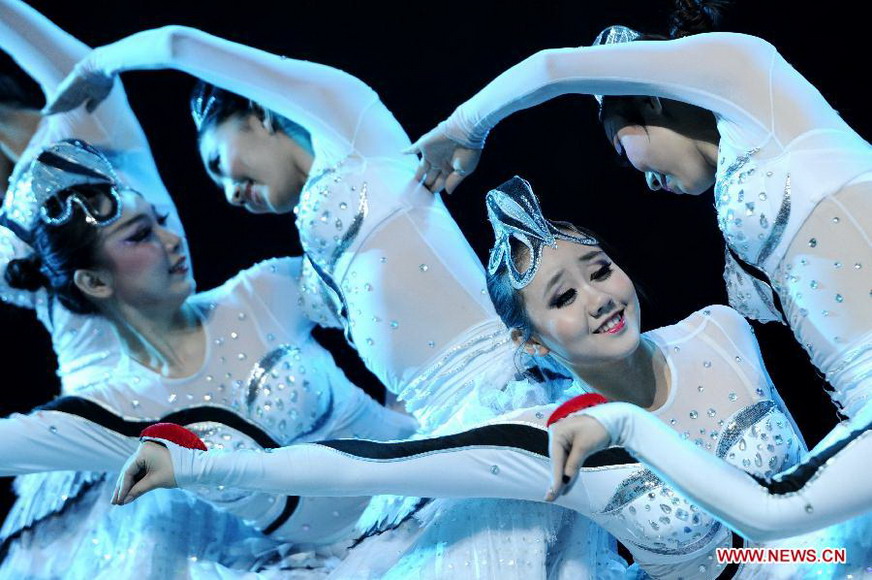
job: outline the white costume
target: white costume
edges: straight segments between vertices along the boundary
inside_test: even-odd
[[[415,160],[401,152],[411,144],[405,132],[371,88],[353,76],[324,65],[277,56],[178,26],[143,32],[92,52],[82,67],[108,74],[140,68],[175,68],[239,94],[309,131],[315,159],[294,214],[306,257],[301,283],[301,307],[319,324],[343,327],[367,366],[417,419],[424,433],[450,432],[527,404],[553,401],[550,390],[524,386],[500,390],[517,373],[513,358],[516,349],[487,296],[482,266],[443,204],[414,180]],[[557,545],[571,515],[555,507],[500,503],[498,508],[469,503],[453,506],[438,502],[429,508],[428,525],[411,530],[415,524],[407,521],[400,539],[394,531],[369,539],[354,550],[353,570],[336,574],[383,576],[392,558],[414,560],[417,573],[439,575],[445,561],[474,560],[477,573],[525,578],[533,574],[596,574],[593,568],[611,565],[604,533],[584,522],[572,522],[573,562],[561,562],[552,550],[568,551]],[[375,505],[363,524],[389,525],[408,513],[417,501],[413,498],[387,510]],[[432,538],[442,530],[448,535],[439,540]]]
[[[388,444],[354,441],[336,441],[290,447],[268,453],[204,453],[170,445],[176,481],[183,487],[220,484],[254,490],[344,495],[382,491],[452,497],[487,496],[541,500],[551,479],[544,422],[553,407],[539,407],[460,434],[430,439]],[[768,477],[793,464],[804,450],[803,441],[780,403],[762,363],[752,331],[742,317],[728,307],[712,306],[677,324],[644,334],[665,356],[671,376],[667,401],[654,413],[658,423],[666,425],[705,451],[704,455],[721,458],[758,477]],[[621,450],[612,449],[592,457],[582,470],[579,479],[557,503],[576,510],[602,525],[624,543],[644,570],[655,578],[716,578],[724,569],[714,559],[715,548],[733,545],[729,529],[678,495]],[[451,562],[458,570],[463,571],[463,562]]]
[[[848,126],[808,81],[796,72],[769,43],[755,37],[714,32],[670,41],[639,41],[591,47],[542,51],[505,72],[459,108],[441,126],[448,137],[467,147],[481,148],[488,131],[507,115],[562,94],[643,95],[670,98],[713,111],[721,138],[715,195],[719,224],[729,245],[746,261],[766,272],[780,296],[792,330],[835,389],[833,397],[848,416],[854,416],[869,398],[872,357],[872,300],[869,270],[872,259],[872,147]],[[744,273],[728,253],[725,275],[732,305],[745,315],[763,320],[780,320],[767,287]]]
[[[311,361],[307,382],[327,399],[306,391],[279,393],[273,401],[259,393],[259,412],[270,411],[256,418],[270,428],[252,441],[248,434],[240,444],[271,446],[306,435],[306,430],[355,436],[351,427],[373,422],[359,430],[384,438],[402,438],[412,433],[411,421],[385,411],[349,383],[330,357],[308,334],[313,325],[298,315],[295,280],[299,277],[299,260],[283,260],[264,265],[196,299],[237,300],[244,290],[259,289],[261,297],[247,296],[238,307],[243,320],[232,323],[253,329],[244,341],[227,338],[247,357],[225,363],[219,344],[211,344],[206,365],[227,365],[183,380],[165,379],[138,366],[125,357],[113,327],[104,317],[74,315],[41,290],[33,294],[8,287],[0,275],[0,298],[15,305],[34,309],[51,334],[58,361],[63,395],[81,395],[83,399],[63,398],[52,404],[58,411],[40,413],[60,429],[67,420],[87,425],[73,430],[99,447],[100,439],[87,430],[102,428],[70,416],[82,410],[82,399],[105,407],[99,417],[125,429],[123,439],[104,438],[108,446],[85,459],[61,445],[41,461],[21,463],[23,451],[32,459],[35,448],[60,439],[33,417],[4,420],[4,434],[26,424],[32,430],[3,436],[3,475],[62,469],[93,471],[35,473],[15,480],[19,498],[0,531],[5,557],[0,577],[48,577],[93,578],[95,574],[124,575],[124,569],[156,578],[215,573],[209,566],[276,569],[286,565],[317,566],[329,564],[322,553],[307,560],[304,554],[289,555],[302,544],[326,545],[347,536],[360,511],[360,501],[327,509],[268,498],[269,507],[261,497],[246,508],[231,502],[231,513],[215,510],[207,503],[177,493],[159,498],[135,510],[111,511],[107,499],[114,479],[101,472],[119,470],[138,430],[155,419],[203,403],[214,378],[216,387],[237,389],[236,381],[267,385],[271,378],[249,376],[267,353],[274,353],[273,367],[302,355]],[[182,232],[176,211],[159,176],[147,142],[121,86],[117,86],[95,114],[80,110],[44,118],[18,164],[11,183],[28,186],[16,180],[42,147],[71,136],[89,141],[106,153],[123,182],[142,194],[162,214],[168,214],[168,227]],[[2,45],[49,95],[77,61],[91,50],[22,2],[0,1],[0,34]],[[32,250],[4,226],[0,230],[0,263],[28,256]],[[256,408],[238,407],[220,415],[236,424]],[[7,211],[16,211],[14,189],[7,197]],[[158,398],[155,392],[176,387],[179,393]],[[282,554],[254,558],[254,553],[280,549]],[[240,401],[214,394],[224,407]],[[143,389],[151,403],[131,393]],[[234,385],[224,384],[233,365]],[[280,349],[283,344],[299,345],[299,351]],[[25,447],[15,446],[23,437],[32,438]],[[163,544],[178,537],[170,551]],[[66,446],[80,443],[61,437]],[[269,267],[281,270],[277,275],[268,273]],[[276,512],[288,508],[281,521]],[[262,300],[280,294],[270,303]],[[272,532],[267,538],[258,529]]]
[[[610,432],[611,444],[624,447],[707,511],[746,537],[762,541],[786,538],[782,545],[796,549],[804,545],[805,540],[794,536],[833,524],[872,510],[872,492],[864,473],[872,452],[872,425],[866,409],[852,422],[858,428],[831,438],[834,443],[826,447],[819,446],[799,464],[774,478],[753,477],[685,444],[651,415],[636,407],[621,402],[582,411],[598,420]],[[871,554],[868,535],[864,535],[863,518],[848,522],[848,533],[837,534],[835,526],[811,537],[822,547],[846,548],[848,565],[822,564],[816,567],[809,565],[781,569],[775,566],[765,566],[759,570],[744,569],[742,577],[752,577],[756,571],[763,578],[793,578],[800,574],[821,578],[843,578],[853,574],[867,573]]]
[[[287,323],[297,320],[295,294],[301,259],[286,258],[265,262],[243,272],[220,287],[197,295],[190,301],[200,314],[208,343],[203,368],[185,378],[167,379],[122,354],[111,379],[57,399],[31,415],[14,415],[0,421],[2,476],[47,470],[70,469],[117,472],[136,445],[136,436],[144,427],[163,420],[184,423],[200,435],[211,449],[257,449],[327,437],[404,438],[415,428],[410,418],[384,409],[348,381],[325,350],[309,336],[310,327]],[[78,520],[74,533],[48,534],[47,552],[82,559],[82,569],[72,568],[72,574],[106,573],[118,578],[131,575],[159,578],[215,573],[222,565],[274,567],[285,555],[279,542],[312,548],[309,561],[299,556],[277,566],[326,566],[342,547],[319,552],[317,548],[348,540],[368,498],[331,499],[290,497],[213,490],[204,497],[272,537],[258,536],[230,519],[209,514],[201,507],[182,511],[183,499],[163,508],[155,501],[145,510],[115,510],[107,515],[110,480],[84,523]],[[40,542],[31,541],[18,562],[14,550],[8,568],[36,576],[37,563],[29,561]],[[174,537],[157,531],[182,534],[205,525],[202,542],[166,544]],[[119,528],[126,528],[133,538],[110,537]],[[261,553],[271,550],[276,553],[267,561]]]

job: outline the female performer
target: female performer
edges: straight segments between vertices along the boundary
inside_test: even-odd
[[[516,342],[534,356],[551,356],[571,371],[578,380],[606,397],[652,411],[657,420],[708,455],[720,458],[759,477],[768,477],[796,461],[805,446],[770,383],[750,327],[733,309],[713,305],[675,325],[641,334],[639,304],[632,282],[604,251],[595,236],[568,224],[546,221],[526,181],[516,178],[488,194],[488,209],[497,237],[488,268],[490,294],[504,322],[511,327]],[[549,480],[545,424],[554,407],[538,407],[466,432],[432,439],[392,444],[345,440],[290,447],[268,453],[199,452],[162,441],[170,451],[146,441],[124,471],[113,501],[126,504],[154,487],[222,484],[247,489],[342,495],[374,490],[450,497],[487,496],[542,500],[542,490]],[[577,482],[555,500],[600,523],[626,545],[645,572],[656,578],[718,578],[725,570],[716,558],[716,549],[732,545],[729,530],[676,493],[618,449],[594,456],[580,471]]]
[[[868,269],[872,259],[872,147],[852,130],[807,80],[797,73],[768,42],[750,36],[721,33],[702,34],[658,42],[625,27],[611,27],[599,35],[595,46],[541,51],[500,75],[410,149],[424,154],[419,170],[434,191],[445,185],[450,192],[476,166],[488,131],[509,114],[566,93],[596,94],[601,101],[601,117],[609,142],[644,175],[650,188],[697,196],[714,185],[718,222],[728,244],[726,278],[731,305],[747,317],[785,322],[835,389],[832,396],[845,416],[855,416],[869,398],[872,357],[872,303]],[[687,21],[710,22],[711,2],[681,2],[674,36],[686,34]]]
[[[302,308],[320,325],[342,326],[368,367],[417,419],[424,434],[445,433],[492,418],[511,409],[555,400],[550,387],[510,381],[517,372],[511,339],[488,299],[480,263],[441,201],[414,180],[415,161],[401,153],[410,143],[403,129],[371,88],[353,76],[325,65],[276,56],[184,27],[172,26],[137,34],[96,50],[78,65],[50,110],[67,109],[87,100],[92,108],[112,86],[112,77],[125,70],[175,68],[221,87],[201,86],[192,101],[203,160],[212,178],[222,187],[229,202],[253,212],[294,212],[305,255],[300,290]],[[387,508],[375,507],[363,522],[383,529],[404,524],[357,547],[343,568],[348,576],[381,575],[442,574],[446,566],[474,562],[479,574],[526,577],[530,568],[542,574],[596,575],[605,540],[591,528],[565,512],[528,504],[459,503],[436,502],[410,520],[405,518],[420,502],[414,497]],[[573,555],[564,559],[552,555],[557,550]],[[449,546],[434,553],[432,545]],[[560,548],[570,541],[574,550]]]

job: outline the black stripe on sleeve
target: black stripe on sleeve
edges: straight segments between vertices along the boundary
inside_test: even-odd
[[[432,438],[397,442],[379,442],[362,440],[344,439],[319,442],[319,444],[353,456],[367,459],[384,460],[402,459],[425,454],[453,449],[472,447],[501,447],[523,450],[547,458],[548,454],[548,435],[546,430],[526,425],[516,424],[496,424],[476,428],[456,434]],[[638,462],[622,448],[610,448],[591,455],[585,462],[584,467],[597,467]]]
[[[167,414],[156,421],[132,421],[126,420],[92,401],[77,396],[64,396],[56,399],[38,409],[62,412],[80,417],[125,436],[138,437],[142,430],[156,422],[168,422],[184,425],[206,422],[220,423],[243,433],[265,449],[280,447],[280,444],[260,428],[246,421],[236,414],[223,408],[208,406],[193,407]],[[300,501],[299,496],[287,496],[285,506],[279,517],[263,529],[264,534],[271,534],[285,524],[295,511]]]
[[[757,482],[768,490],[770,494],[781,495],[800,491],[819,470],[824,468],[826,462],[835,456],[852,442],[872,428],[872,422],[865,426],[850,432],[847,436],[816,454],[809,457],[790,473],[775,480],[769,480],[758,476],[752,475]]]

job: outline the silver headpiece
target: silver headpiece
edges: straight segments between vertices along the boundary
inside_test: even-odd
[[[66,223],[72,216],[75,205],[84,212],[87,223],[98,226],[106,226],[114,222],[121,216],[122,206],[118,191],[122,187],[111,165],[104,155],[82,140],[65,140],[47,147],[34,159],[9,190],[4,200],[2,212],[3,221],[18,233],[29,234],[40,220],[49,225],[56,226]],[[72,187],[90,184],[106,184],[110,186],[108,196],[111,208],[102,211],[82,195],[74,192],[62,201],[56,195]]]
[[[528,181],[516,176],[486,194],[486,202],[488,217],[494,230],[496,239],[489,256],[488,273],[492,275],[505,265],[513,288],[520,289],[526,286],[533,278],[539,266],[544,246],[556,247],[557,239],[585,245],[599,245],[598,239],[582,234],[574,235],[563,232],[543,216],[537,199]],[[528,248],[530,264],[524,272],[518,271],[513,254],[512,243],[513,238]]]
[[[612,25],[601,31],[593,42],[592,46],[608,45],[631,42],[636,40],[641,37],[641,33],[628,27],[621,25]],[[603,100],[603,95],[593,95],[601,108]]]
[[[212,108],[216,105],[218,101],[213,90],[206,91],[205,89],[199,92],[193,99],[191,109],[191,113],[197,130],[200,131],[204,120],[207,118]]]

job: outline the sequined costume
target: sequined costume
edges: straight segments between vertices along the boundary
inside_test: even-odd
[[[707,511],[746,537],[761,541],[787,538],[783,546],[797,549],[815,539],[818,547],[841,547],[847,549],[847,564],[826,564],[789,567],[767,566],[763,569],[745,568],[740,575],[744,577],[781,578],[807,577],[844,578],[868,573],[869,552],[841,542],[841,538],[826,533],[812,534],[804,538],[795,536],[831,525],[872,510],[872,488],[868,485],[866,464],[872,453],[872,421],[867,408],[833,439],[833,444],[819,446],[791,469],[774,477],[747,474],[685,444],[660,422],[637,407],[620,402],[584,411],[605,426],[611,437],[611,444],[624,447],[672,485]]]
[[[835,389],[833,397],[849,417],[854,415],[869,398],[872,357],[872,301],[869,280],[872,182],[872,149],[840,117],[809,82],[797,73],[768,42],[750,36],[713,32],[670,41],[638,41],[602,46],[542,51],[505,72],[459,108],[441,125],[446,135],[466,147],[481,148],[489,130],[508,115],[561,94],[644,95],[671,98],[713,111],[720,137],[715,198],[718,220],[728,244],[745,260],[767,273],[782,300],[791,329]],[[728,253],[725,277],[732,305],[744,315],[764,320],[779,320],[766,287],[743,272]]]
[[[168,226],[179,232],[183,232],[175,207],[157,171],[148,142],[127,101],[123,88],[119,83],[95,114],[89,114],[82,108],[66,113],[43,118],[16,166],[4,202],[10,212],[16,187],[27,187],[17,179],[32,158],[45,146],[67,138],[79,138],[97,147],[106,154],[124,182],[141,193],[162,214],[168,214]],[[99,317],[72,314],[56,301],[49,301],[44,290],[33,293],[9,287],[4,277],[0,275],[0,300],[16,306],[33,309],[51,335],[63,391],[68,393],[108,376],[109,370],[117,363],[120,344],[108,321]],[[17,0],[1,0],[0,6],[0,47],[40,84],[44,94],[50,95],[76,62],[89,52],[89,47],[55,26],[40,14]],[[28,257],[32,250],[8,228],[0,225],[0,264],[4,268],[11,259]]]
[[[243,96],[278,115],[297,123],[310,133],[315,159],[295,210],[296,224],[307,259],[303,269],[300,306],[319,324],[344,328],[368,368],[405,404],[425,433],[450,432],[535,401],[546,402],[551,394],[535,387],[500,390],[516,375],[515,348],[486,294],[483,267],[441,201],[414,180],[415,160],[401,151],[411,144],[405,132],[372,88],[351,75],[328,66],[269,54],[188,28],[172,26],[137,34],[94,51],[81,66],[107,74],[140,68],[175,68]],[[381,576],[391,557],[419,558],[417,568],[438,570],[442,562],[470,557],[478,562],[477,573],[508,578],[550,573],[559,568],[584,576],[601,561],[610,559],[604,534],[583,522],[566,523],[573,515],[556,507],[502,502],[499,508],[462,502],[455,506],[437,502],[429,507],[425,526],[407,521],[402,538],[390,533],[368,538],[353,550],[352,561],[338,577]],[[419,501],[383,500],[390,508],[373,507],[363,520],[363,527],[391,525]],[[564,537],[573,543],[573,556],[563,563],[558,553]],[[524,568],[507,563],[503,555],[513,553]],[[433,538],[442,529],[452,537]]]
[[[125,576],[143,575],[158,578],[205,574],[241,574],[249,568],[266,567],[277,570],[287,565],[320,567],[330,563],[326,554],[293,553],[295,544],[309,536],[324,544],[356,518],[353,505],[325,512],[337,529],[313,527],[299,538],[280,529],[267,537],[234,513],[216,509],[207,501],[183,494],[165,494],[136,509],[115,511],[107,503],[115,477],[102,473],[103,469],[117,470],[123,464],[127,440],[101,452],[115,454],[112,467],[99,466],[99,471],[34,473],[16,478],[15,485],[19,498],[0,530],[1,577],[94,578],[97,573]],[[116,86],[97,112],[90,114],[83,109],[44,118],[17,165],[11,184],[21,186],[22,170],[41,148],[62,138],[77,137],[93,143],[108,155],[123,182],[137,190],[162,213],[168,214],[168,227],[182,232],[176,211],[155,167],[150,148],[121,86]],[[12,304],[33,309],[52,335],[64,395],[95,392],[96,387],[121,376],[128,388],[146,389],[147,383],[159,380],[155,375],[133,376],[112,326],[104,317],[75,315],[47,297],[44,290],[33,293],[8,288],[0,275],[0,297]],[[309,368],[308,381],[334,398],[308,411],[324,422],[319,432],[381,416],[385,422],[380,436],[392,438],[410,433],[410,425],[380,410],[358,390],[350,387],[327,353],[307,336],[311,324],[280,310],[289,303],[276,300],[276,312],[257,312],[272,324],[283,316],[281,332],[272,331],[274,343],[246,341],[248,359],[238,361],[235,380],[245,380],[260,356],[274,350],[276,366],[288,362],[291,350],[278,357],[278,345],[293,336],[303,355],[325,368]],[[2,47],[50,94],[89,48],[19,1],[0,0],[0,35]],[[191,382],[179,390],[180,401],[154,399],[146,412],[124,412],[130,403],[117,401],[116,413],[129,419],[161,416],[195,404],[207,390]],[[275,443],[318,425],[292,417],[296,407],[279,397],[269,414]],[[77,470],[94,468],[95,460],[79,461],[71,451],[62,463],[29,464],[3,462],[4,475],[64,467]],[[31,249],[8,229],[0,227],[0,263],[30,255]],[[21,452],[15,445],[24,434],[4,436],[1,454]],[[308,394],[287,392],[299,404],[311,404]],[[38,430],[29,432],[33,445],[42,445]],[[295,517],[313,516],[313,512],[301,506]],[[9,210],[14,210],[14,189],[6,199]],[[260,328],[261,321],[248,318],[244,325]],[[263,376],[250,384],[267,384],[271,377]],[[244,285],[251,277],[241,276],[235,283]],[[243,517],[265,526],[248,512]],[[58,439],[49,430],[42,430],[50,440]],[[277,417],[287,403],[287,418]],[[246,413],[235,410],[237,424]],[[359,418],[350,410],[360,404]],[[5,429],[12,429],[16,421],[8,420]],[[268,444],[262,432],[258,444]],[[283,287],[294,289],[286,279]]]
[[[551,481],[544,424],[553,406],[529,409],[469,431],[438,438],[387,444],[353,441],[334,441],[291,447],[269,453],[202,453],[171,446],[176,480],[182,487],[219,483],[255,490],[325,493],[324,481],[330,479],[333,494],[385,491],[456,497],[488,495],[541,501]],[[707,457],[719,457],[759,477],[767,477],[793,464],[805,448],[801,438],[779,401],[765,370],[751,329],[738,313],[727,307],[712,306],[677,324],[644,334],[662,352],[670,368],[669,398],[654,414],[660,424],[704,450]],[[575,486],[558,501],[599,523],[624,543],[644,570],[654,578],[716,578],[724,569],[714,561],[715,548],[733,545],[729,529],[678,494],[619,449],[611,449],[588,460]],[[462,574],[468,562],[448,562],[444,574]]]
[[[83,469],[117,472],[134,447],[141,428],[165,420],[184,422],[213,449],[256,449],[333,436],[383,439],[404,438],[414,431],[414,423],[406,416],[386,410],[349,382],[326,351],[309,336],[310,328],[287,323],[296,316],[296,301],[280,300],[294,294],[300,271],[300,259],[284,258],[258,264],[218,288],[196,295],[190,302],[201,315],[208,346],[203,367],[191,376],[175,379],[163,377],[122,354],[111,379],[59,398],[30,415],[14,415],[0,422],[3,445],[0,461],[3,476],[52,469]],[[290,549],[279,542],[304,546],[305,566],[326,566],[343,552],[332,544],[348,540],[368,498],[298,498],[218,489],[199,494],[267,535],[240,534],[236,528],[205,530],[206,541],[197,543],[179,542],[173,551],[162,545],[172,537],[157,533],[155,546],[148,542],[155,517],[178,535],[201,522],[173,512],[183,501],[178,499],[165,509],[137,510],[135,519],[121,509],[106,515],[108,493],[104,494],[88,523],[98,523],[97,529],[79,525],[76,557],[122,578],[126,571],[155,578],[172,577],[193,558],[198,570],[226,563],[240,565],[244,548],[233,543],[250,544],[249,566],[273,566],[273,560],[258,561],[259,552],[273,551],[272,558],[280,562]],[[122,547],[99,533],[120,525],[144,527],[143,536]],[[13,550],[8,567],[20,564],[26,572],[35,547],[33,541],[20,559]],[[211,522],[216,516],[207,515],[207,522],[228,526],[227,521]],[[52,536],[52,549],[58,549],[57,538]],[[224,553],[219,542],[229,543]],[[327,558],[319,549],[328,546]]]

